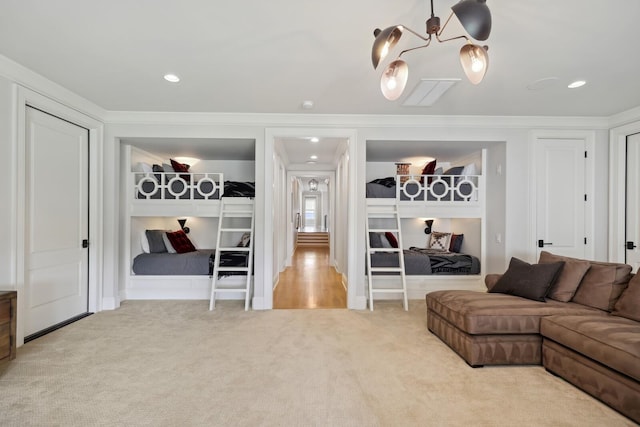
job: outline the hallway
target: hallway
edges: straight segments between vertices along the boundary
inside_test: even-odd
[[[341,277],[329,263],[329,247],[298,246],[293,255],[292,266],[285,269],[280,275],[278,284],[274,291],[273,298],[273,309],[343,308],[347,308],[346,297],[346,291],[341,282]]]

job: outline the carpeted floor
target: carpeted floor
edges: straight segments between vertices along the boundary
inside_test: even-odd
[[[411,301],[409,313],[402,310],[399,302],[377,302],[375,311],[323,310],[299,310],[243,311],[241,301],[221,301],[214,312],[208,312],[208,301],[126,301],[119,310],[98,313],[20,347],[17,359],[0,367],[0,426],[537,426],[630,426],[636,424],[538,366],[470,368],[450,349],[427,331],[424,301]]]

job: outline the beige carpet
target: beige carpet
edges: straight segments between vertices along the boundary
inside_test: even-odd
[[[98,313],[20,347],[17,359],[0,367],[0,426],[427,426],[630,426],[634,423],[540,367],[502,367],[470,368],[452,351],[427,331],[424,301],[412,301],[409,313],[403,311],[399,302],[377,302],[375,312],[339,310],[283,310],[243,312],[241,302],[223,300],[212,313],[207,310],[208,301],[130,301],[117,310]]]

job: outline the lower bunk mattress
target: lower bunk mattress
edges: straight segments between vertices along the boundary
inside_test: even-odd
[[[476,257],[472,255],[413,247],[403,250],[403,255],[405,267],[405,274],[410,275],[467,275],[480,274],[480,260]],[[381,252],[373,252],[371,256],[372,267],[399,267],[398,253]]]
[[[181,253],[143,253],[136,256],[133,261],[132,271],[137,275],[212,275],[216,250],[214,249],[201,249],[193,252]],[[247,252],[223,252],[220,262],[220,266],[247,267]],[[240,272],[227,272],[221,275],[246,275],[246,273]]]

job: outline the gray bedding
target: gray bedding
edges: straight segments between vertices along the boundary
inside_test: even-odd
[[[413,248],[403,250],[405,269],[405,274],[410,275],[461,275],[480,274],[480,262],[478,258],[471,255],[417,248]],[[383,252],[374,252],[371,259],[373,267],[398,267],[398,255],[393,253]]]
[[[144,253],[135,257],[133,263],[133,272],[138,275],[209,275],[211,270],[210,267],[210,260],[215,254],[215,249],[202,249],[194,252],[190,252],[181,254],[171,253]]]
[[[472,194],[472,188],[469,184],[463,183],[459,186],[459,190],[462,196],[452,188],[454,184],[451,177],[443,177],[439,177],[447,182],[449,188],[445,187],[442,183],[438,182],[434,183],[432,187],[432,193],[427,194],[427,201],[436,201],[439,199],[443,201],[451,201],[452,197],[454,201],[463,201]],[[396,186],[389,187],[375,182],[368,182],[366,185],[366,198],[396,198]],[[417,200],[424,201],[424,192],[414,183],[406,183],[406,191]],[[406,196],[402,190],[400,190],[400,200],[411,200],[411,198]]]

